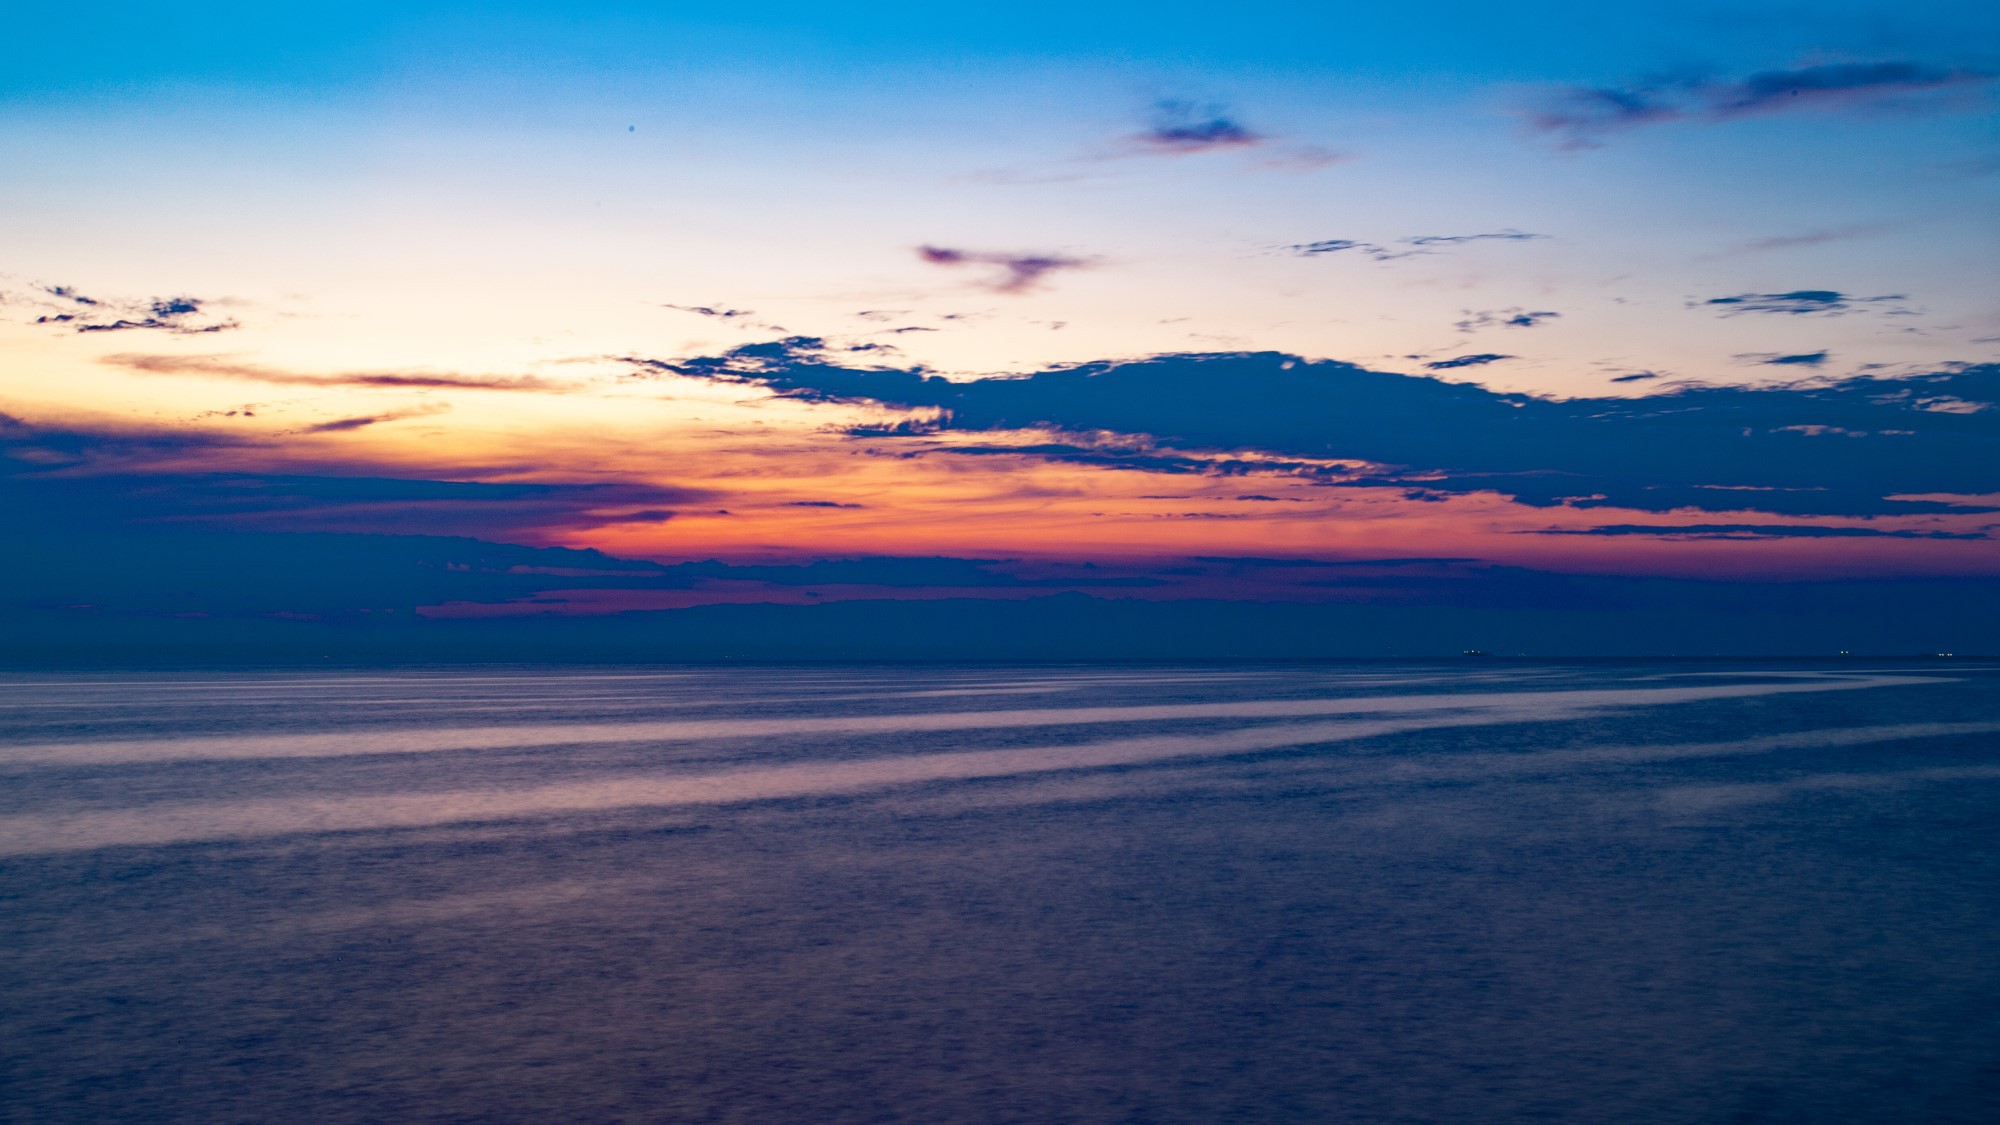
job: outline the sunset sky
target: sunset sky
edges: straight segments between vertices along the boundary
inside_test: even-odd
[[[11,519],[36,539],[7,596],[40,621],[182,613],[316,619],[395,609],[433,619],[863,600],[1040,599],[1431,605],[1477,585],[1600,580],[1769,584],[1986,580],[2000,568],[2000,9],[1980,3],[1778,5],[1009,5],[351,4],[308,14],[269,5],[110,5],[22,14],[0,54],[0,477]],[[236,604],[215,571],[297,568],[317,558],[311,581]],[[448,538],[531,550],[470,562],[416,549]],[[373,577],[413,567],[494,578],[373,587]],[[207,594],[134,577],[201,573]]]

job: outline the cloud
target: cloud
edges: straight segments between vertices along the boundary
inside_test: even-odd
[[[448,410],[450,405],[443,403],[432,403],[422,408],[344,418],[310,425],[286,432],[307,435],[347,432],[389,422],[434,415]]]
[[[919,258],[930,264],[951,267],[966,265],[980,265],[996,267],[998,272],[982,286],[996,293],[1017,294],[1032,290],[1046,274],[1060,270],[1084,268],[1091,264],[1089,259],[1053,254],[1016,254],[970,251],[923,244],[917,251]]]
[[[110,301],[85,296],[68,285],[40,286],[39,293],[54,299],[56,311],[37,316],[34,324],[64,326],[77,333],[94,333],[140,330],[152,330],[184,335],[215,333],[239,327],[235,320],[221,320],[204,313],[204,301],[188,296],[156,298],[141,301]],[[44,300],[43,307],[52,307]]]
[[[1288,654],[1457,652],[1474,635],[1490,650],[1557,652],[1723,649],[1769,653],[1772,636],[1793,647],[1941,648],[1903,640],[1911,629],[1993,630],[1991,579],[1759,583],[1553,574],[1461,556],[1160,558],[1084,563],[934,556],[821,557],[778,563],[714,559],[663,565],[584,549],[518,544],[584,526],[668,519],[705,495],[646,483],[482,482],[332,473],[188,472],[155,462],[246,452],[243,442],[201,432],[55,430],[0,416],[0,521],[36,530],[0,555],[0,611],[7,616],[11,659],[270,658],[637,660],[793,656]],[[1889,416],[1948,387],[1966,393],[2000,389],[2000,370],[1786,389],[1704,388],[1646,400],[1553,401],[1285,356],[1166,357],[967,384],[917,377],[891,384],[950,406],[953,426],[981,428],[1019,416],[1064,414],[1099,423],[1147,412],[1155,429],[1212,425],[1211,437],[1286,442],[1277,425],[1345,444],[1333,430],[1450,450],[1478,463],[1496,449],[1567,463],[1572,486],[1593,471],[1574,427],[1608,424],[1602,443],[1628,459],[1667,455],[1689,472],[1725,472],[1702,435],[1729,432],[1751,414],[1796,417],[1816,402]],[[1704,524],[1609,523],[1584,534],[1646,538],[1943,540],[1978,538],[1972,531],[1726,520]],[[1933,464],[1957,461],[1960,481],[1991,467],[1992,420],[1959,414],[1935,418]],[[765,360],[765,379],[831,377],[836,369]],[[1825,495],[1840,496],[1839,460],[1790,465],[1796,475],[1826,475]],[[1465,449],[1518,417],[1531,428],[1483,449]]]
[[[1253,128],[1223,106],[1167,98],[1154,103],[1143,126],[1089,152],[1032,166],[988,169],[959,178],[972,182],[992,184],[1034,184],[1071,183],[1120,175],[1120,163],[1227,153],[1245,154],[1236,166],[1244,170],[1286,173],[1312,172],[1354,159],[1353,154],[1317,144],[1285,143],[1280,138]]]
[[[820,500],[802,500],[786,502],[783,506],[832,509],[862,509],[867,506],[858,503],[854,503]]]
[[[225,356],[176,356],[122,353],[104,357],[103,363],[149,374],[198,376],[287,385],[430,389],[463,389],[560,393],[576,389],[575,385],[533,376],[494,376],[420,372],[391,372],[303,373],[235,361]]]
[[[99,304],[97,300],[80,294],[72,287],[60,285],[45,286],[43,291],[52,296],[69,301],[82,306],[95,306]]]
[[[1484,365],[1513,358],[1512,356],[1490,353],[1482,353],[1455,357],[1450,359],[1424,363],[1425,368],[1432,370],[1447,370]]]
[[[804,340],[674,364],[683,373],[765,387],[780,395],[808,400],[879,405],[911,412],[903,421],[851,431],[922,456],[1011,456],[1203,476],[1277,475],[1329,487],[1392,488],[1423,499],[1490,491],[1535,506],[1850,516],[1935,514],[1956,510],[1924,494],[2000,494],[2000,408],[2000,364],[1965,366],[1903,377],[1869,375],[1758,386],[1679,385],[1649,396],[1553,399],[1276,353],[1195,353],[1075,365],[1004,378],[949,380],[917,368],[846,368]],[[975,448],[939,437],[988,434],[994,439]],[[1798,428],[1816,426],[1841,437],[1811,437]]]
[[[668,303],[661,306],[666,308],[711,318],[726,319],[754,316],[754,311],[712,306],[694,306]]]
[[[1501,241],[1520,241],[1546,239],[1547,235],[1510,230],[1464,235],[1435,235],[1407,237],[1399,241],[1418,247],[1452,245],[1480,241],[1496,240]]]
[[[1539,326],[1550,320],[1558,318],[1561,314],[1553,311],[1529,311],[1516,307],[1511,309],[1479,311],[1465,310],[1465,318],[1455,323],[1459,331],[1469,333],[1482,328],[1497,326],[1515,328],[1530,328]]]
[[[1997,76],[1991,70],[1939,67],[1907,60],[1854,63],[1835,63],[1761,72],[1731,82],[1681,75],[1621,87],[1559,87],[1540,91],[1520,113],[1531,130],[1554,137],[1561,148],[1573,150],[1599,148],[1610,135],[1641,127],[1679,121],[1718,123],[1749,117],[1803,111],[1938,112],[1960,107],[1944,93],[1989,84]]]
[[[1704,90],[1712,116],[1731,117],[1814,108],[1841,108],[1908,104],[1893,100],[1954,87],[1987,83],[1995,77],[1991,71],[1936,67],[1909,61],[1828,64],[1797,69],[1760,72],[1735,83],[1710,86]]]
[[[1867,237],[1889,229],[1890,223],[1870,223],[1809,231],[1791,235],[1775,236],[1751,241],[1726,251],[1707,256],[1708,260],[1731,256],[1771,252],[1826,244]]]
[[[1546,91],[1523,114],[1530,129],[1557,137],[1561,148],[1575,150],[1601,147],[1603,136],[1645,125],[1681,119],[1686,111],[1659,98],[1654,90],[1599,87],[1567,87]]]
[[[1284,172],[1302,172],[1313,171],[1353,161],[1357,157],[1352,153],[1336,150],[1314,145],[1298,145],[1268,154],[1255,163],[1258,168]]]
[[[1345,239],[1331,239],[1290,245],[1285,248],[1300,256],[1309,257],[1352,250],[1361,252],[1372,257],[1387,253],[1383,247],[1375,244]]]
[[[1974,540],[1991,538],[1986,532],[1955,532],[1844,526],[1788,524],[1616,524],[1577,529],[1563,528],[1542,529],[1521,534],[1603,536],[1648,536],[1689,539],[1862,538]]]
[[[1513,242],[1547,239],[1549,235],[1509,230],[1461,235],[1431,235],[1402,237],[1396,243],[1411,249],[1398,249],[1370,242],[1347,239],[1331,239],[1286,245],[1282,249],[1301,257],[1313,257],[1352,251],[1357,255],[1376,261],[1389,261],[1431,254],[1439,250],[1480,241],[1504,241]]]
[[[1864,307],[1906,300],[1905,296],[1898,294],[1869,297],[1858,297],[1831,290],[1796,290],[1783,293],[1747,293],[1709,299],[1688,306],[1706,308],[1726,316],[1754,314],[1800,316],[1805,315],[1837,316],[1858,311],[1867,311]]]
[[[1629,374],[1613,377],[1609,381],[1615,383],[1626,383],[1659,379],[1658,373],[1652,372],[1636,372]]]
[[[1793,354],[1763,353],[1748,353],[1736,356],[1738,360],[1762,365],[1819,367],[1825,364],[1830,357],[1830,352],[1825,349],[1816,352]]]
[[[713,499],[706,491],[640,482],[493,482],[389,477],[367,462],[334,462],[341,470],[312,473],[269,469],[277,453],[249,439],[198,431],[70,429],[33,426],[0,415],[0,490],[17,505],[35,499],[34,525],[54,531],[70,525],[164,528],[227,528],[245,531],[454,534],[497,538],[559,534],[629,519],[636,511],[675,509]],[[388,415],[328,423],[329,433],[390,420]]]
[[[1221,150],[1249,148],[1269,139],[1229,116],[1220,106],[1205,107],[1178,100],[1164,100],[1155,104],[1152,121],[1148,128],[1128,138],[1144,150],[1165,155],[1185,155]]]

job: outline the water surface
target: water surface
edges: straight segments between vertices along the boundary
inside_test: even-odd
[[[1988,1121],[2000,1119],[2000,802],[2000,671],[1980,666],[1464,665],[1220,667],[456,669],[374,672],[9,675],[0,688],[0,1111],[22,1121]]]

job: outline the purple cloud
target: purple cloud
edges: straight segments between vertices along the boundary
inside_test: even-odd
[[[1058,270],[1082,268],[1090,264],[1088,259],[1052,254],[1014,254],[970,251],[924,244],[917,249],[920,260],[940,266],[983,265],[997,267],[1000,272],[984,284],[986,288],[999,293],[1016,294],[1029,291],[1047,274]]]

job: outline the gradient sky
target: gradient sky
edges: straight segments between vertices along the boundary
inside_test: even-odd
[[[674,608],[707,602],[1082,591],[1127,598],[1377,596],[1307,567],[1370,560],[1598,576],[1770,580],[1993,576],[2000,561],[2000,294],[2000,13],[1990,3],[1807,4],[1001,5],[349,4],[316,13],[245,4],[23,12],[0,51],[0,397],[9,487],[96,529],[454,536],[673,564],[711,559],[746,569],[648,589],[513,588],[430,603],[431,614]],[[986,560],[978,570],[777,582],[755,565],[857,559]]]

